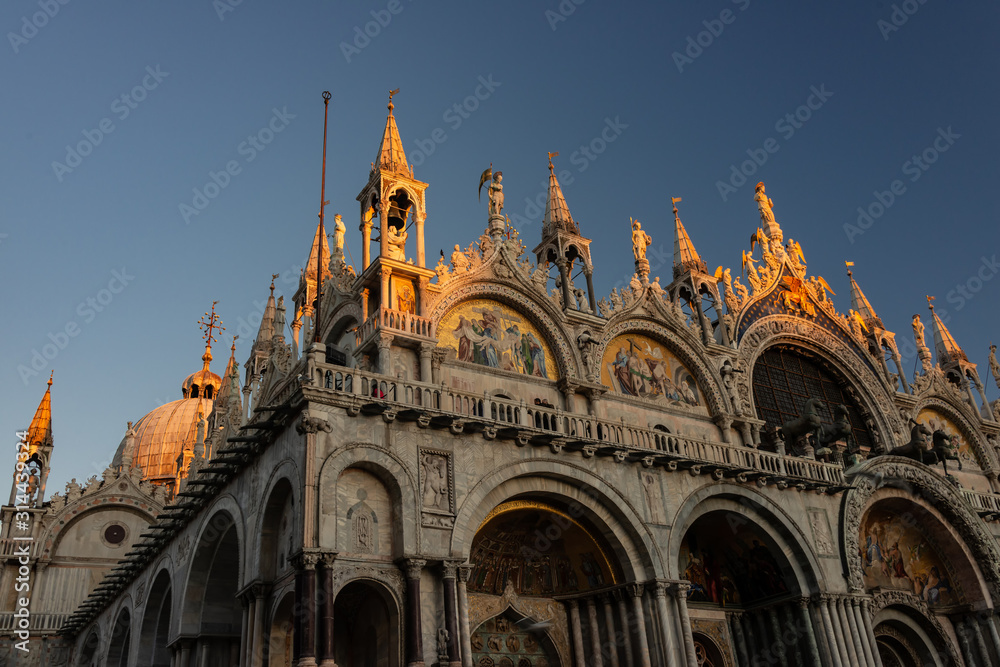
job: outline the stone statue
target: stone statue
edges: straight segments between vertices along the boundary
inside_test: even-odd
[[[638,220],[632,221],[632,239],[634,256],[636,260],[645,260],[647,246],[651,243],[652,239],[646,232],[641,229],[641,224]]]
[[[995,353],[996,345],[991,343],[990,347],[989,362],[989,368],[996,382],[998,389],[1000,389],[1000,364],[998,364]]]
[[[343,254],[344,242],[346,227],[342,220],[342,215],[336,214],[334,217],[335,222],[334,235],[334,254]]]
[[[598,341],[594,339],[589,331],[586,330],[577,337],[577,344],[581,354],[586,370],[586,376],[589,381],[594,381],[597,375],[598,369],[596,364],[594,351],[598,344]]]
[[[914,314],[912,320],[912,325],[915,342],[918,348],[926,347],[925,338],[925,327],[921,321],[919,314]]]
[[[448,659],[448,646],[450,639],[450,634],[446,628],[441,627],[438,631],[437,636],[437,649],[440,660],[444,661]]]
[[[502,182],[502,171],[496,171],[493,176],[493,180],[489,187],[489,212],[491,216],[495,215],[500,216],[504,206],[504,198]]]
[[[445,261],[443,250],[442,250],[437,264],[434,269],[438,278],[438,284],[441,285],[447,281],[449,277],[449,268]]]
[[[770,237],[777,225],[773,212],[773,201],[765,194],[765,187],[763,182],[759,182],[756,186],[755,193],[755,201],[757,201],[763,228],[765,233]]]
[[[469,270],[470,265],[470,261],[461,250],[459,245],[455,244],[453,253],[451,255],[451,263],[454,273],[461,273]]]
[[[664,289],[661,285],[659,275],[648,286],[650,292],[658,299],[662,298],[666,293]]]
[[[387,229],[387,239],[388,245],[387,258],[405,262],[405,244],[408,235],[406,231],[401,230],[393,225],[389,225]]]

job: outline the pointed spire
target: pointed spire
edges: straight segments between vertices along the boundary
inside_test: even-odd
[[[47,385],[47,389],[40,402],[28,430],[27,442],[29,443],[30,453],[33,453],[41,445],[51,442],[52,438],[51,407],[51,388],[53,381],[54,371],[51,372]]]
[[[217,403],[221,406],[226,406],[229,402],[234,400],[239,401],[240,384],[239,381],[239,367],[235,357],[235,353],[236,341],[240,336],[234,335],[231,349],[231,355],[224,374],[222,378],[222,384],[217,399]]]
[[[254,347],[264,345],[270,341],[273,336],[273,326],[276,306],[275,306],[274,288],[275,289],[274,281],[280,274],[272,274],[272,280],[270,286],[270,293],[262,317],[257,336],[254,342]]]
[[[305,279],[313,284],[315,283],[317,274],[317,265],[319,261],[320,251],[322,249],[322,256],[325,260],[329,260],[330,254],[328,239],[323,231],[322,222],[317,225],[307,264],[304,274]],[[328,261],[325,261],[322,269],[322,273],[324,281],[332,275],[329,269]],[[310,294],[310,300],[309,305],[312,305],[311,299],[315,296]]]
[[[553,157],[558,156],[558,152],[548,152],[549,160],[548,167],[550,171],[548,195],[543,221],[543,234],[560,229],[576,234],[580,234],[578,224],[573,220],[567,205],[559,183],[554,172]]]
[[[211,348],[212,343],[217,341],[214,335],[215,331],[221,332],[225,330],[220,317],[216,314],[215,309],[218,301],[213,301],[211,313],[205,312],[203,318],[197,323],[204,331],[203,337],[206,342],[206,346],[205,351],[202,357],[203,365],[203,371],[209,371],[212,359]],[[209,320],[205,321],[206,316]]]
[[[847,272],[851,283],[851,308],[865,321],[866,325],[870,327],[869,322],[876,321],[880,327],[884,329],[880,320],[869,301],[854,278],[851,268],[854,264],[853,262],[845,262],[848,268]]]
[[[943,366],[949,362],[956,361],[968,361],[967,356],[950,333],[941,319],[936,312],[932,303],[935,298],[927,295],[928,305],[933,317],[932,323],[933,327],[935,350],[937,357],[938,364]]]
[[[679,217],[679,213],[676,205],[680,198],[672,198],[675,224],[674,255],[674,265],[673,269],[674,277],[678,277],[687,271],[700,271],[708,274],[707,266],[697,252]]]
[[[395,173],[410,174],[408,165],[400,136],[393,113],[394,105],[391,98],[400,90],[398,88],[389,92],[388,115],[385,128],[374,167],[380,169]]]

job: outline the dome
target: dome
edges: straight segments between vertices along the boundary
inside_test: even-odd
[[[146,415],[134,426],[135,442],[133,465],[139,465],[143,472],[142,477],[155,482],[173,480],[176,476],[176,460],[186,447],[192,447],[196,443],[199,408],[207,419],[213,408],[213,400],[205,398],[185,398],[168,403],[153,410]],[[123,439],[113,459],[112,466],[121,465],[122,453],[127,441]],[[190,375],[185,384],[194,377],[202,375],[205,371]],[[213,373],[208,373],[220,384],[221,380]]]

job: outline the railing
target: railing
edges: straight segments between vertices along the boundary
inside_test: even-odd
[[[37,632],[56,632],[62,627],[71,614],[67,613],[58,614],[33,612],[29,610],[28,622],[29,624],[27,630]],[[0,634],[4,634],[12,631],[16,629],[25,629],[20,627],[19,622],[21,619],[10,612],[0,613]]]
[[[341,393],[478,421],[491,422],[494,427],[553,434],[569,441],[590,441],[594,445],[626,450],[647,450],[651,453],[739,470],[754,471],[770,476],[795,478],[826,484],[844,484],[843,468],[838,464],[780,455],[742,446],[704,440],[626,424],[623,420],[615,421],[562,411],[561,409],[469,392],[441,385],[401,380],[345,367],[321,363],[317,367],[317,386]]]
[[[380,330],[385,330],[412,336],[416,336],[430,339],[435,337],[434,327],[431,319],[418,316],[411,313],[385,308],[380,308],[373,313],[358,329],[356,333],[356,343],[360,347],[363,342]]]
[[[23,549],[28,548],[32,556],[35,553],[34,540],[18,540],[11,538],[2,538],[0,541],[0,557],[19,556],[25,555]]]
[[[992,494],[971,490],[963,489],[962,492],[967,501],[978,511],[984,511],[1000,513],[1000,496]]]

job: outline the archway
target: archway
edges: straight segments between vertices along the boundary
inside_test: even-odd
[[[882,610],[876,616],[873,630],[876,642],[876,646],[883,663],[883,667],[943,667],[958,664],[950,646],[937,628],[925,618],[918,610],[906,605],[893,605]]]
[[[334,621],[335,661],[339,667],[368,667],[373,664],[382,667],[400,667],[400,643],[401,635],[399,610],[394,599],[382,585],[366,580],[354,580],[345,585],[336,596],[334,607]]]
[[[96,667],[100,664],[98,653],[100,642],[99,636],[96,629],[91,631],[81,646],[80,656],[77,664],[81,667]]]
[[[691,667],[724,667],[728,664],[725,660],[722,653],[715,642],[705,634],[696,632],[693,635],[693,641],[695,650],[696,664]]]
[[[201,664],[227,664],[233,661],[239,653],[243,614],[242,606],[237,597],[240,578],[240,542],[235,521],[229,511],[218,511],[208,522],[191,557],[191,568],[184,597],[184,612],[182,618],[182,632],[191,634],[194,640],[193,653]]]
[[[137,664],[153,667],[170,667],[172,655],[167,646],[171,620],[172,596],[170,576],[166,570],[162,570],[156,577],[147,597],[139,635],[139,643]]]
[[[107,658],[105,664],[109,667],[127,667],[129,659],[131,636],[131,615],[127,609],[122,609],[117,617],[111,633]]]

